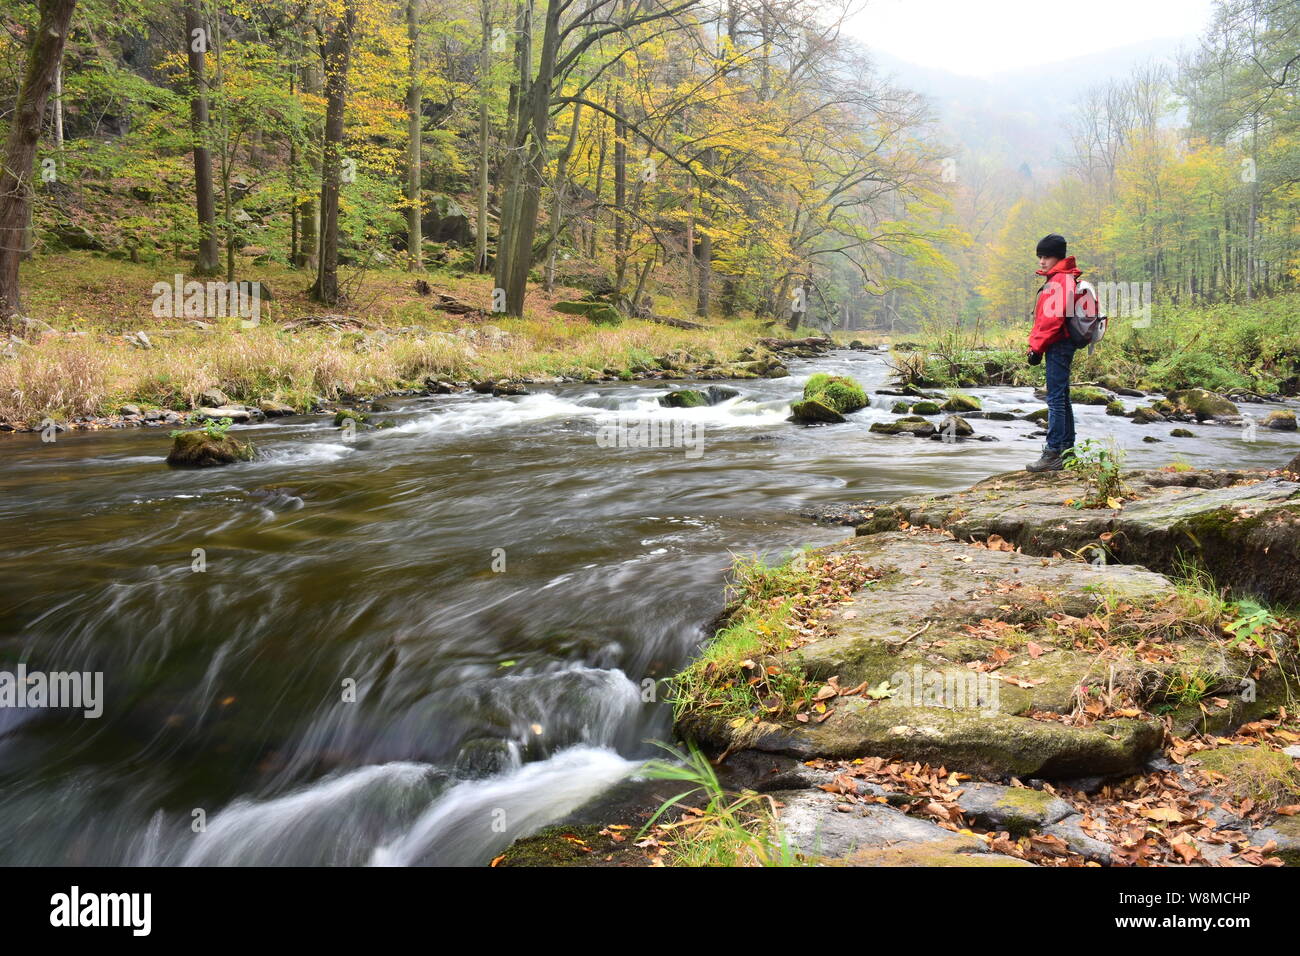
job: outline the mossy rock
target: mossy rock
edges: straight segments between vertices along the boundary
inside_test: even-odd
[[[1140,407],[1134,410],[1131,416],[1132,421],[1136,424],[1150,424],[1167,421],[1166,416],[1154,406]]]
[[[1208,419],[1240,415],[1239,409],[1235,404],[1223,396],[1204,389],[1195,388],[1171,391],[1165,398],[1179,409],[1196,417],[1199,422]]]
[[[912,411],[912,405],[904,401],[899,401],[894,403],[891,410],[892,413],[898,415],[905,415]]]
[[[939,411],[950,412],[972,412],[980,410],[981,406],[980,400],[972,396],[959,393],[951,393],[939,407]]]
[[[336,412],[333,421],[334,427],[343,427],[346,421],[351,421],[357,424],[365,424],[369,422],[369,416],[362,412],[352,409],[344,409]]]
[[[1109,406],[1114,399],[1112,394],[1101,389],[1089,386],[1082,386],[1070,389],[1070,400],[1072,404],[1100,406]]]
[[[913,415],[936,415],[941,413],[941,407],[939,403],[929,400],[926,400],[915,403],[909,410]]]
[[[1123,402],[1117,400],[1109,402],[1106,406],[1106,414],[1119,417],[1126,415],[1126,410]]]
[[[227,435],[220,438],[213,437],[203,430],[178,432],[174,437],[173,444],[166,460],[168,465],[175,467],[210,467],[252,460],[254,456],[253,446]]]
[[[632,841],[616,842],[610,835],[599,832],[605,828],[595,825],[557,825],[546,827],[535,834],[515,841],[499,858],[496,867],[547,867],[636,866],[646,865],[644,854],[632,846]]]
[[[664,407],[677,408],[703,407],[709,404],[707,395],[703,391],[692,389],[679,389],[659,398],[659,404]]]
[[[939,432],[943,435],[953,435],[957,437],[968,437],[973,435],[975,430],[965,418],[956,414],[950,414],[939,424]]]
[[[1287,755],[1261,745],[1251,746],[1230,745],[1199,752],[1193,756],[1204,769],[1223,777],[1222,788],[1235,800],[1250,799],[1259,805],[1270,806],[1300,803],[1300,771],[1296,770],[1294,760]]]
[[[1024,420],[1041,424],[1045,426],[1048,424],[1050,412],[1048,408],[1041,408],[1024,416]]]
[[[1270,412],[1263,420],[1264,427],[1282,431],[1297,431],[1297,419],[1295,413],[1290,410],[1276,410]]]
[[[1005,786],[989,783],[972,783],[965,786],[957,802],[964,815],[974,822],[991,830],[1004,831],[1018,838],[1062,820],[1072,812],[1072,807],[1063,800],[1041,790]]]
[[[929,437],[937,432],[936,425],[919,416],[910,416],[898,419],[894,422],[876,422],[871,425],[869,430],[874,433],[891,435],[908,434],[918,437]]]
[[[817,373],[811,377],[805,385],[803,395],[805,400],[815,400],[842,415],[847,415],[866,407],[869,403],[865,392],[858,383],[847,377]]]
[[[791,405],[791,419],[796,422],[811,423],[841,423],[846,421],[845,417],[837,411],[818,399],[806,399]]]
[[[622,323],[624,317],[615,308],[606,302],[596,301],[563,301],[555,303],[553,307],[556,311],[566,314],[578,315],[586,318],[594,324],[603,325],[618,325]]]
[[[1170,431],[1171,437],[1182,438],[1190,438],[1194,437],[1194,433],[1187,429],[1183,428],[1176,428]]]
[[[1033,867],[1032,863],[1005,854],[972,852],[966,843],[954,837],[950,840],[930,842],[907,842],[886,846],[866,848],[854,852],[840,860],[828,861],[827,865],[877,867],[955,867],[988,868]]]

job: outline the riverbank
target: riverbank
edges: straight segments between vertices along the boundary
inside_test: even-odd
[[[774,334],[772,324],[748,316],[694,320],[684,302],[661,296],[654,306],[655,319],[626,318],[616,325],[598,324],[562,309],[589,294],[576,286],[530,291],[525,318],[509,319],[491,312],[491,277],[437,271],[416,276],[396,269],[371,271],[349,307],[326,310],[307,299],[303,274],[268,263],[251,272],[264,285],[257,318],[155,316],[153,285],[185,270],[182,263],[146,265],[72,254],[44,257],[24,266],[29,316],[0,350],[0,430],[23,431],[54,421],[60,429],[166,425],[210,416],[192,414],[206,408],[233,410],[236,421],[324,410],[398,395],[443,394],[464,389],[511,391],[534,384],[672,379],[748,379],[786,374],[779,353],[761,342]]]
[[[1075,357],[1072,376],[1075,383],[1093,382],[1124,394],[1162,392],[1198,388],[1253,400],[1261,396],[1292,397],[1300,394],[1300,294],[1286,293],[1247,302],[1190,306],[1165,304],[1151,306],[1150,312],[1112,317],[1104,343]],[[972,387],[986,385],[1044,385],[1044,367],[1026,364],[1027,326],[977,326],[973,328],[934,323],[899,345],[896,366],[903,378],[919,387]]]
[[[854,540],[805,554],[779,569],[742,568],[725,624],[674,683],[676,734],[714,755],[729,789],[758,791],[771,799],[767,838],[794,846],[803,861],[873,865],[1300,865],[1299,624],[1285,601],[1300,593],[1290,575],[1300,557],[1300,476],[1289,473],[1172,470],[1126,474],[1121,507],[1075,508],[1089,496],[1086,480],[1076,475],[1003,475],[956,494],[907,498],[863,515]],[[632,845],[652,863],[671,862],[692,843],[690,810],[681,824],[650,831]],[[517,844],[500,862],[543,860],[564,834],[564,825]],[[586,836],[612,843],[623,831],[606,827]],[[1242,571],[1216,582],[1206,568],[1223,575],[1234,562]],[[617,823],[639,829],[645,818]]]

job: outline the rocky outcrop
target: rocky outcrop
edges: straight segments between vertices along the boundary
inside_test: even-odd
[[[1089,494],[1081,479],[1070,473],[1039,475],[1016,473],[990,478],[965,491],[944,495],[905,498],[877,510],[858,530],[860,535],[898,528],[900,523],[945,529],[963,540],[984,541],[995,535],[1029,554],[1048,556],[1082,551],[1111,563],[1138,564],[1163,572],[1176,572],[1188,559],[1199,563],[1221,584],[1237,592],[1286,603],[1300,592],[1300,483],[1255,472],[1180,472],[1142,471],[1126,473],[1123,508],[1075,508]]]

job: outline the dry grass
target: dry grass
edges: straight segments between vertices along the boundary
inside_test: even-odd
[[[257,328],[243,329],[238,320],[207,320],[218,327],[208,332],[193,330],[182,320],[152,316],[152,284],[169,279],[182,265],[150,266],[69,254],[35,261],[23,273],[28,314],[51,324],[61,333],[35,340],[14,359],[0,361],[0,419],[31,424],[47,416],[61,419],[114,414],[124,402],[183,411],[204,391],[216,386],[241,403],[273,398],[303,410],[319,399],[371,396],[421,384],[430,374],[468,380],[566,375],[584,377],[610,369],[627,375],[665,352],[683,349],[702,359],[731,360],[766,329],[752,318],[714,323],[702,331],[681,330],[650,322],[630,321],[614,328],[594,326],[582,318],[554,312],[552,303],[582,294],[571,289],[531,291],[524,319],[453,315],[437,310],[414,290],[414,276],[398,271],[371,274],[351,309],[324,310],[305,296],[306,276],[280,267],[260,267],[249,275],[267,282],[276,294]],[[283,321],[325,311],[349,315],[372,327],[368,332],[284,331]],[[490,278],[436,274],[427,277],[433,286],[481,308],[490,305]],[[509,334],[501,343],[484,345],[447,333],[490,323]],[[140,350],[122,339],[122,332],[145,330],[156,348]],[[664,311],[673,312],[677,303],[664,302]]]

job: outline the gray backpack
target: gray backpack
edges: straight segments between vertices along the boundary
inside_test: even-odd
[[[1099,300],[1093,285],[1078,278],[1071,299],[1067,301],[1066,318],[1066,328],[1071,342],[1077,348],[1088,346],[1090,350],[1104,338],[1109,318],[1101,313]]]

